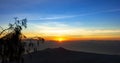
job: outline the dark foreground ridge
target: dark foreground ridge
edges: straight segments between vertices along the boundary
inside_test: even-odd
[[[25,63],[120,63],[120,56],[115,55],[111,55],[99,54],[92,53],[78,52],[65,49],[61,47],[57,48],[52,48],[54,49],[48,48],[44,50],[32,53],[30,54],[32,55],[26,55],[24,56],[25,60]]]

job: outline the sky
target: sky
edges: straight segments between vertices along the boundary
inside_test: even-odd
[[[0,0],[0,26],[4,27],[2,28],[7,28],[7,24],[9,23],[13,23],[14,21],[13,17],[17,17],[20,19],[27,18],[28,22],[27,27],[28,28],[23,30],[23,34],[27,36],[27,37],[40,36],[45,38],[48,40],[60,40],[58,41],[65,40],[89,40],[100,39],[105,40],[103,39],[115,40],[119,40],[120,38],[120,0]]]

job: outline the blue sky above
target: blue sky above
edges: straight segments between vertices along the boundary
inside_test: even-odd
[[[74,32],[78,31],[79,30],[81,32],[80,30],[84,30],[84,32],[89,30],[91,32],[81,33],[83,34],[90,33],[88,34],[93,34],[92,31],[100,30],[102,32],[99,34],[103,33],[102,30],[110,31],[108,32],[108,33],[116,34],[116,31],[114,32],[113,30],[117,30],[117,33],[119,33],[120,31],[120,11],[120,0],[0,0],[0,25],[3,25],[13,21],[13,17],[26,18],[28,19],[28,24],[29,28],[27,29],[38,29],[45,30],[42,32],[49,31],[54,31],[58,29],[60,30],[58,31],[62,30],[62,32],[60,33],[59,32],[45,32],[52,35],[54,35],[51,33],[59,33],[58,35],[62,35],[60,34],[62,33],[64,33],[64,30],[68,29],[66,32],[68,32],[71,30],[75,30]],[[73,32],[73,31],[70,33],[71,35]],[[37,32],[37,31],[38,30],[34,31]],[[42,29],[45,28],[47,29]],[[82,34],[77,34],[80,35]],[[33,25],[35,26],[32,26]],[[110,32],[111,31],[113,32]]]

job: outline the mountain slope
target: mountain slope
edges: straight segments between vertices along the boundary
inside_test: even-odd
[[[65,49],[61,47],[57,48],[53,48],[53,49],[48,48],[44,50],[33,53],[32,52],[30,57],[30,55],[25,55],[24,59],[25,57],[25,63],[120,63],[120,56],[114,55],[110,55],[100,54],[90,53],[80,52],[72,51]]]

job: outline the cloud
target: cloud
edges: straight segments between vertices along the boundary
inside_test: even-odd
[[[76,15],[76,17],[79,16],[85,16],[97,14],[105,13],[118,12],[120,11],[120,9],[110,9],[108,10],[103,10],[94,12],[82,14]],[[75,18],[75,15],[74,16]]]
[[[48,17],[40,18],[40,20],[47,20],[56,19],[60,19],[71,18],[75,16],[54,16],[52,17]]]
[[[74,15],[47,15],[42,17],[42,16],[37,20],[48,20],[61,19],[67,19],[65,18],[69,19],[81,16],[85,16],[97,14],[104,13],[117,12],[119,12],[120,10],[120,9],[111,9],[107,10],[103,10],[94,12],[81,14],[76,15],[72,14]]]
[[[47,21],[51,20],[55,20],[66,19],[75,19],[73,18],[84,16],[82,17],[87,16],[94,15],[104,13],[118,12],[120,11],[120,9],[110,9],[106,10],[102,10],[88,13],[78,14],[71,14],[67,15],[61,14],[57,15],[51,14],[42,14],[36,13],[38,14],[34,13],[33,14],[31,13],[22,13],[18,14],[20,13],[14,14],[15,13],[11,14],[8,14],[0,15],[0,17],[3,17],[0,19],[5,20],[5,18],[10,18],[11,19],[13,17],[17,17],[15,16],[22,18],[26,17],[27,19],[28,17],[29,21],[43,21],[47,20]]]
[[[42,34],[42,33],[46,36],[71,36],[78,37],[85,36],[83,37],[88,36],[104,36],[115,37],[119,37],[120,36],[119,32],[120,34],[120,30],[118,28],[117,30],[109,29],[104,30],[100,29],[96,29],[92,30],[93,29],[88,29],[76,27],[71,27],[70,25],[59,22],[46,22],[42,23],[36,23],[38,24],[30,23],[29,26],[29,30],[30,28],[29,32],[30,30],[32,34],[32,32],[38,34]]]

